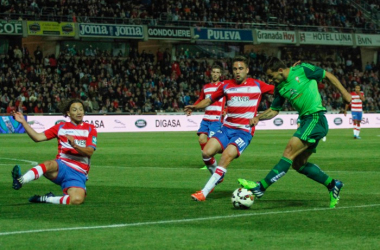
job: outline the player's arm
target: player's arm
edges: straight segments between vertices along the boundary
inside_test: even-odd
[[[70,135],[66,135],[66,137],[68,141],[69,144],[80,154],[87,157],[91,157],[95,150],[95,148],[91,146],[82,147],[76,144],[74,137]]]
[[[256,126],[260,120],[267,120],[271,119],[276,116],[278,115],[279,111],[269,108],[259,115],[255,117],[250,120],[250,126]]]
[[[211,105],[212,101],[211,98],[207,98],[203,100],[198,103],[199,104],[193,105],[189,105],[185,106],[184,110],[186,114],[186,115],[190,115],[191,114],[193,110],[198,109],[202,109],[210,105]]]
[[[13,115],[16,121],[18,121],[24,128],[26,132],[31,139],[36,142],[46,141],[47,139],[47,138],[43,132],[41,133],[36,132],[27,122],[24,117],[22,113],[18,112],[17,112],[13,114]]]
[[[350,103],[352,98],[350,93],[346,90],[340,82],[334,75],[327,71],[325,71],[325,76],[331,84],[335,86],[341,93],[342,95],[344,100],[348,103]]]
[[[348,108],[349,108],[349,104],[345,104],[344,115],[345,116],[346,116]]]
[[[359,96],[359,97],[362,101],[363,103],[365,100],[364,93],[361,93],[360,90],[358,94]]]
[[[195,105],[199,103],[200,102],[205,99],[204,89],[203,87],[200,93],[199,97],[194,104]]]
[[[218,100],[222,97],[223,97],[223,84],[218,87],[218,89],[208,98],[204,99],[198,103],[193,105],[189,105],[185,106],[184,110],[186,114],[187,115],[189,116],[192,112],[193,110],[197,109],[201,109],[205,108],[210,105],[214,102]]]

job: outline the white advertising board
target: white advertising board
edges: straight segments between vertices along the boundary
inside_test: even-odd
[[[85,116],[85,121],[95,126],[98,132],[154,132],[185,131],[197,131],[204,115],[193,115],[188,117],[184,115],[153,115],[149,116],[109,115],[97,115],[95,116]],[[272,119],[260,122],[256,128],[258,130],[297,129],[297,115],[279,115]],[[59,116],[28,116],[28,122],[37,132],[41,132],[53,126],[60,121],[68,121],[69,119]],[[326,114],[330,129],[353,128],[351,115],[344,116],[343,114]],[[380,128],[380,114],[363,114],[363,117],[361,125],[362,128]]]

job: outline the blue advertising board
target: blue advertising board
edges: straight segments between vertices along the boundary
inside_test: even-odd
[[[13,116],[0,116],[0,134],[2,133],[6,134],[13,133],[24,133],[26,132],[24,128],[20,123],[15,120]],[[24,117],[26,119],[27,119],[25,115]]]
[[[240,29],[222,29],[216,28],[218,29],[212,28],[194,28],[194,36],[197,40],[218,41],[240,42],[253,42],[253,37],[252,30]]]

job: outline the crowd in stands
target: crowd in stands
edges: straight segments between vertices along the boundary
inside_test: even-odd
[[[174,23],[190,25],[213,27],[219,27],[223,24],[232,23],[235,28],[251,28],[250,23],[263,24],[273,21],[277,24],[288,25],[301,25],[327,27],[355,28],[378,29],[373,21],[359,9],[352,5],[351,1],[345,0],[275,0],[271,1],[265,0],[248,0],[238,1],[216,0],[180,0],[176,1],[170,0],[136,0],[132,1],[110,0],[62,0],[58,1],[30,0],[19,1],[11,0],[1,0],[0,13],[7,15],[11,19],[20,18],[26,20],[38,20],[42,18],[43,8],[53,12],[52,19],[60,17],[59,21],[82,22],[118,22],[140,24],[138,20],[163,20]],[[371,13],[379,9],[378,1],[370,2]],[[372,19],[377,19],[377,15],[373,15]],[[158,22],[148,22],[152,25]],[[66,20],[61,19],[66,16]]]
[[[86,112],[102,114],[111,113],[121,113],[138,114],[156,112],[181,112],[184,106],[196,101],[203,85],[210,81],[211,64],[218,63],[224,68],[222,80],[232,78],[231,70],[232,58],[217,58],[213,60],[209,58],[196,58],[184,50],[178,49],[176,55],[171,55],[169,49],[160,49],[155,53],[142,51],[140,54],[135,46],[131,48],[128,57],[111,56],[112,53],[90,48],[76,52],[75,47],[66,46],[57,57],[44,55],[39,47],[31,54],[26,47],[10,46],[8,54],[0,56],[0,83],[1,113],[9,113],[15,110],[31,114],[36,113],[54,113],[59,112],[58,108],[61,101],[71,98],[79,98],[84,101]],[[362,71],[360,53],[356,53],[353,49],[349,52],[342,50],[338,53],[334,53],[335,49],[331,49],[331,53],[324,48],[315,52],[315,47],[289,47],[282,50],[282,59],[290,65],[299,60],[313,63],[336,75],[348,91],[353,91],[355,85],[360,85],[367,98],[364,106],[365,112],[375,112],[380,110],[379,73],[379,64],[368,62]],[[344,107],[341,96],[337,90],[329,84],[323,81],[318,85],[324,104],[328,111],[341,112]],[[265,81],[267,80],[262,71],[262,65],[267,57],[266,52],[250,50],[244,54],[249,59],[250,76]],[[260,110],[268,109],[274,97],[269,95],[263,98],[260,104]],[[286,104],[284,110],[289,111],[293,110],[290,105]]]

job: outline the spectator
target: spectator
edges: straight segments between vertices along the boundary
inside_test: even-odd
[[[23,54],[22,52],[16,44],[14,51],[14,58],[19,59],[23,58]]]
[[[44,113],[44,111],[40,102],[38,102],[36,106],[34,108],[34,113]]]
[[[35,63],[41,64],[42,63],[43,55],[43,54],[39,46],[38,45],[35,51],[34,50]]]
[[[6,113],[10,114],[14,112],[15,112],[16,108],[14,105],[12,99],[10,102],[9,100],[8,108],[7,106]]]

